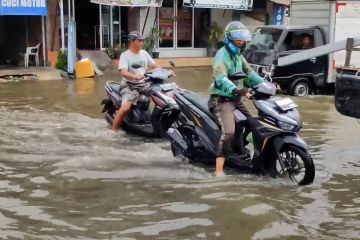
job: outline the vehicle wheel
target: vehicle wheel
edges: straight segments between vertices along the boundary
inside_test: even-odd
[[[310,155],[302,149],[298,147],[291,145],[287,145],[282,148],[279,155],[280,155],[284,164],[284,169],[282,168],[278,158],[277,157],[272,161],[270,163],[269,170],[271,177],[283,177],[288,176],[295,182],[299,185],[305,185],[310,184],[313,182],[315,175],[315,169],[313,161]]]
[[[179,158],[183,160],[186,160],[186,158],[183,154],[181,150],[179,150],[172,142],[171,144],[171,150],[173,154],[174,157]]]
[[[308,96],[310,90],[309,88],[309,84],[305,81],[296,81],[296,82],[291,88],[291,95],[295,96],[304,97]]]
[[[111,125],[112,125],[114,117],[115,117],[116,109],[114,107],[110,107],[112,108],[109,108],[105,115],[105,120]]]

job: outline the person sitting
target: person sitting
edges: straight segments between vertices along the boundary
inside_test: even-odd
[[[149,70],[157,68],[157,64],[148,53],[148,52],[142,49],[144,42],[144,37],[138,32],[134,31],[129,33],[128,37],[129,43],[128,50],[127,50],[121,54],[119,64],[119,70],[123,78],[122,83],[123,86],[120,92],[122,98],[121,107],[117,112],[115,117],[113,121],[112,130],[114,132],[119,129],[124,119],[130,112],[132,105],[136,105],[139,96],[139,92],[146,92],[145,86],[134,87],[129,85],[128,81],[135,81],[144,79],[144,74]],[[140,68],[133,68],[134,65],[140,65]]]
[[[241,97],[245,96],[250,98],[251,96],[249,87],[253,87],[265,81],[259,76],[250,66],[242,55],[247,41],[250,41],[251,35],[248,29],[240,21],[233,21],[228,24],[225,29],[224,42],[225,46],[218,51],[214,59],[213,66],[214,80],[209,89],[210,96],[209,104],[209,108],[215,116],[221,128],[221,136],[218,143],[216,163],[215,176],[219,176],[223,173],[223,169],[225,158],[230,154],[230,148],[235,132],[235,125],[234,110],[237,109],[243,113],[247,118],[251,117],[251,114],[243,103]],[[241,80],[233,82],[227,77],[237,72],[244,72],[247,76],[246,80]]]

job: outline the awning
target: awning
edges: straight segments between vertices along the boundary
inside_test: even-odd
[[[93,3],[104,5],[118,6],[137,7],[161,7],[162,5],[163,0],[91,0],[92,4]]]
[[[269,1],[275,2],[275,3],[289,6],[291,4],[291,0],[271,0]]]
[[[253,4],[253,0],[183,0],[183,5],[187,7],[206,8],[230,9],[236,10],[240,10],[251,11],[252,9]]]
[[[47,14],[47,0],[35,0],[37,1],[31,0],[0,0],[0,15],[17,15],[38,16],[46,16]]]

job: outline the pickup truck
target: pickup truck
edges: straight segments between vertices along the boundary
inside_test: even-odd
[[[360,0],[354,0],[334,1],[324,0],[292,0],[290,7],[290,26],[268,26],[257,28],[254,32],[253,37],[248,46],[245,52],[245,57],[255,70],[260,73],[264,70],[269,70],[271,64],[275,64],[274,73],[274,80],[280,84],[283,90],[292,95],[305,96],[311,92],[321,92],[329,89],[333,89],[336,77],[336,68],[341,67],[345,60],[346,51],[339,51],[315,57],[310,57],[300,63],[295,63],[283,64],[276,65],[277,60],[293,54],[298,53],[306,49],[319,47],[352,38],[357,38],[360,34]],[[360,68],[360,52],[355,52],[351,57],[352,67],[356,68]]]
[[[264,71],[270,71],[270,67],[274,64],[272,76],[274,82],[278,83],[284,91],[291,95],[300,96],[306,96],[312,91],[318,92],[330,88],[335,84],[329,84],[327,80],[329,64],[329,59],[327,55],[311,58],[302,62],[280,67],[275,63],[278,58],[293,54],[311,48],[320,46],[326,44],[325,35],[320,27],[316,26],[310,26],[306,27],[298,26],[280,26],[270,25],[257,28],[254,32],[252,38],[244,52],[243,55],[252,68],[260,74]]]

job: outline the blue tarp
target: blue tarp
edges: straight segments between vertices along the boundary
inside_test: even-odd
[[[0,15],[18,15],[37,16],[46,16],[47,14],[47,0],[0,0]]]

